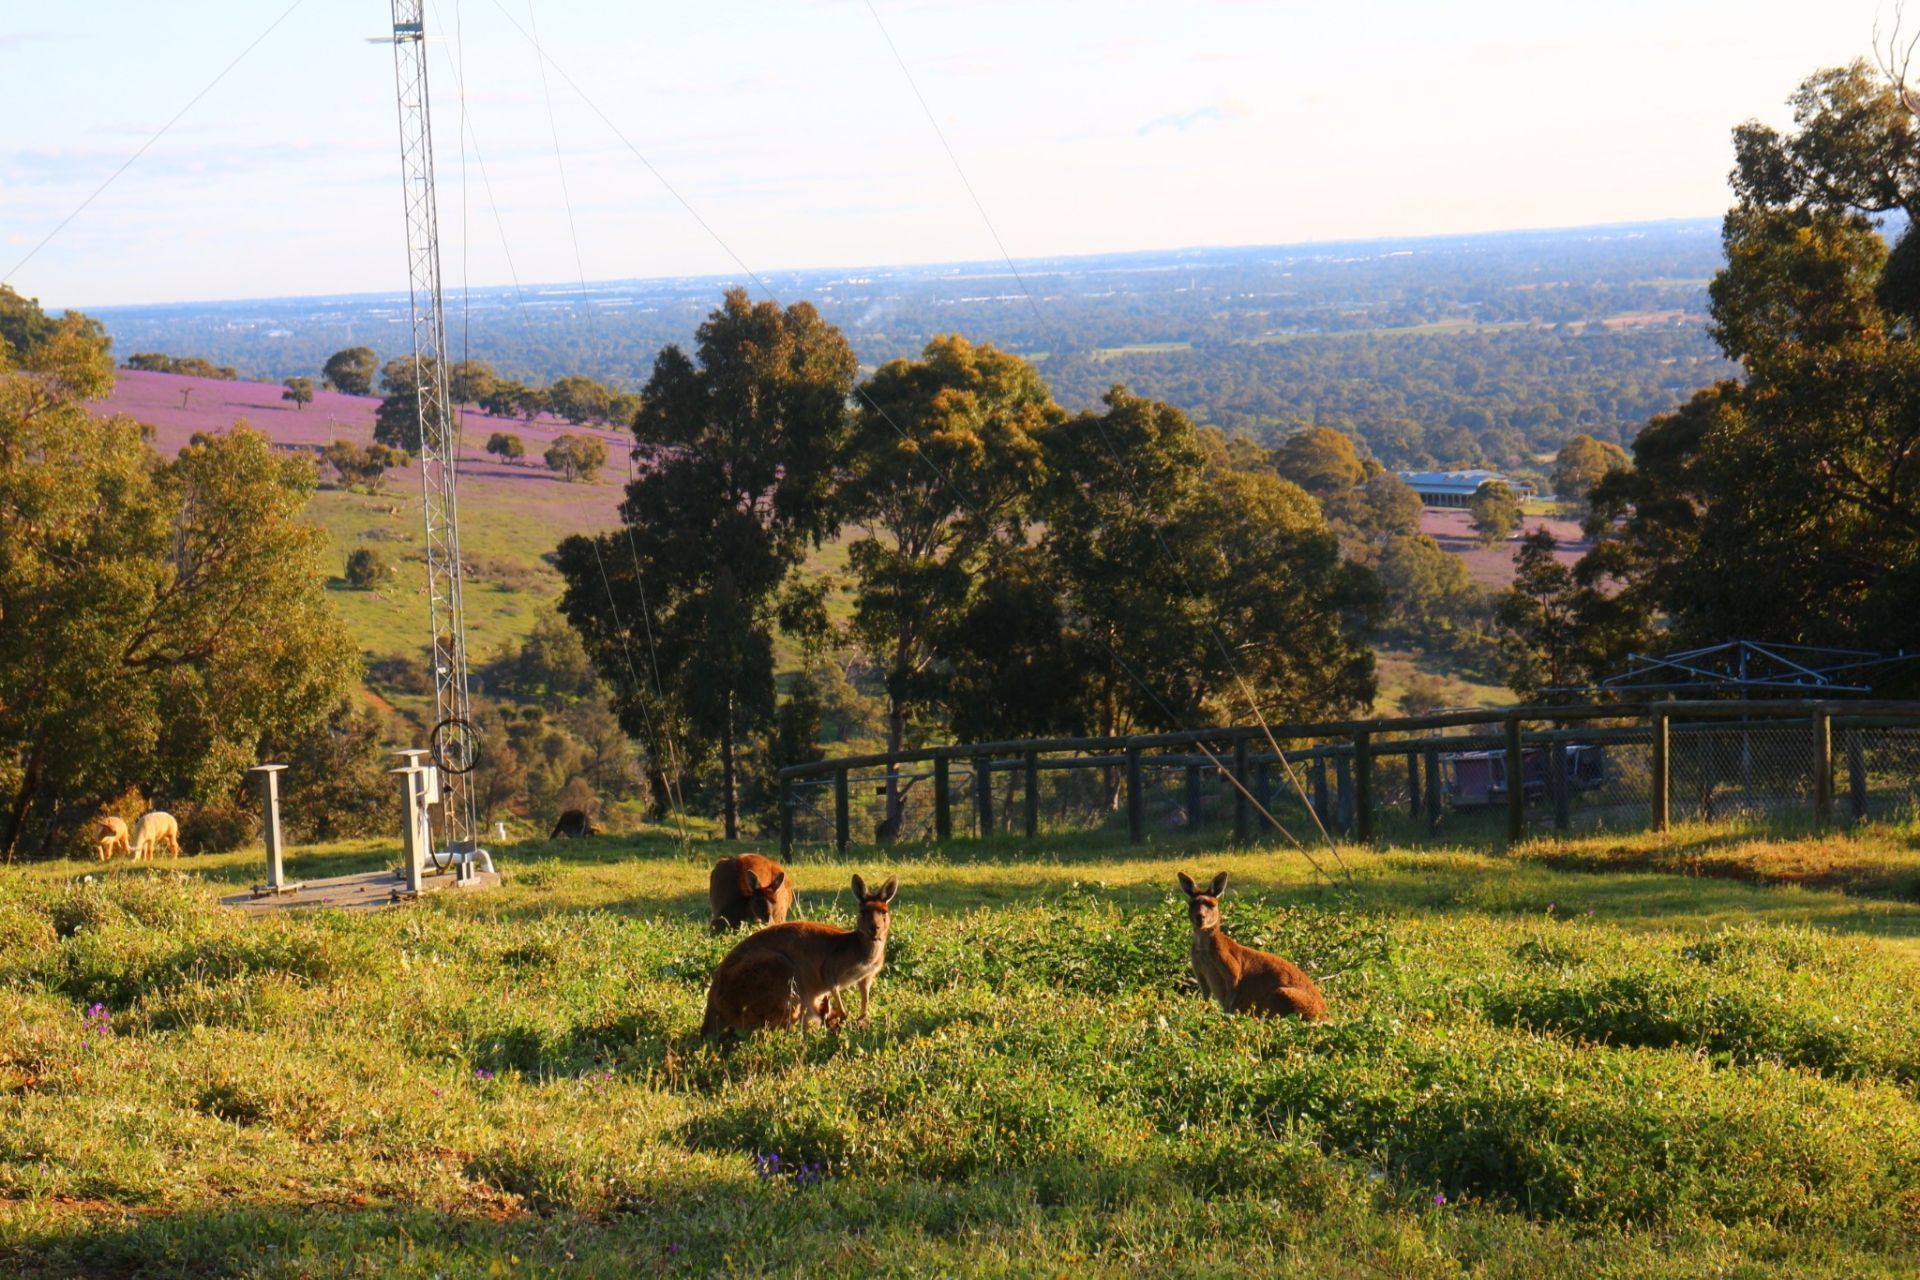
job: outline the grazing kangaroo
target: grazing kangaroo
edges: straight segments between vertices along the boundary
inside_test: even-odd
[[[852,877],[852,888],[860,906],[857,926],[851,931],[808,920],[770,926],[744,939],[721,961],[710,987],[701,1033],[706,1038],[754,1028],[799,1025],[803,1032],[815,1017],[832,1025],[830,1003],[837,1005],[841,1020],[847,1015],[838,995],[846,987],[857,985],[861,991],[861,1023],[869,1020],[871,983],[884,965],[891,902],[897,891],[897,878],[890,878],[876,891],[869,891],[861,876]]]
[[[178,836],[178,823],[170,813],[155,810],[142,815],[133,825],[130,837],[130,857],[136,861],[142,858],[153,859],[157,848],[165,845],[171,857],[178,858],[181,851]]]
[[[722,932],[736,928],[743,924],[778,925],[785,922],[794,902],[796,889],[791,878],[779,863],[758,854],[745,854],[723,859],[716,863],[710,875],[710,924],[713,932]]]
[[[548,838],[550,840],[561,838],[577,839],[600,834],[599,830],[591,821],[585,811],[578,809],[568,809],[561,813]]]
[[[124,820],[116,816],[109,815],[100,817],[95,833],[101,837],[96,844],[96,854],[100,861],[107,861],[117,853],[131,854],[132,848],[129,839],[128,827]]]
[[[1219,898],[1227,885],[1227,872],[1219,873],[1204,893],[1186,873],[1179,872],[1178,882],[1190,901],[1188,913],[1194,929],[1191,951],[1192,966],[1205,994],[1229,1014],[1237,1012],[1267,1016],[1297,1016],[1313,1021],[1325,1017],[1326,1001],[1319,987],[1309,975],[1281,957],[1247,947],[1228,938],[1220,928]]]

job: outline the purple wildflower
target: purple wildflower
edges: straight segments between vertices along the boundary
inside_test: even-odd
[[[1433,1198],[1433,1204],[1438,1207],[1445,1206],[1448,1202],[1448,1198],[1444,1192],[1436,1192]]]
[[[491,1081],[496,1078],[496,1074],[493,1070],[484,1068],[476,1068],[474,1072],[474,1077],[477,1081],[484,1082]]]

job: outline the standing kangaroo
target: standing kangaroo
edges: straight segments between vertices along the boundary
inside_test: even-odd
[[[716,970],[709,992],[701,1034],[710,1038],[734,1031],[799,1024],[803,1032],[812,1020],[830,1021],[829,1004],[838,1005],[841,1020],[847,1015],[838,995],[843,988],[858,985],[861,995],[860,1022],[869,1020],[871,983],[884,964],[891,903],[897,891],[897,878],[890,878],[876,891],[869,891],[861,876],[854,875],[851,884],[859,906],[858,925],[851,931],[811,920],[773,925],[749,936],[730,951]]]
[[[746,854],[722,859],[715,864],[710,875],[710,924],[713,932],[723,932],[745,924],[781,924],[785,922],[794,902],[796,889],[791,878],[779,863],[758,854]]]
[[[1247,947],[1228,938],[1220,928],[1219,900],[1229,877],[1222,871],[1204,893],[1185,872],[1179,872],[1177,880],[1189,899],[1188,913],[1194,929],[1191,951],[1192,966],[1204,992],[1229,1014],[1237,1012],[1267,1016],[1297,1015],[1309,1021],[1325,1017],[1326,1001],[1319,987],[1309,975],[1281,957]]]

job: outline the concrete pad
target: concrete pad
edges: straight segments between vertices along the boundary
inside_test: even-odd
[[[405,881],[393,868],[302,882],[279,893],[243,892],[221,898],[222,903],[252,915],[264,915],[282,911],[310,908],[362,911],[378,910],[407,900]],[[471,881],[463,884],[450,872],[424,876],[421,896],[447,891],[471,891],[496,887],[503,881],[498,873],[478,872]]]

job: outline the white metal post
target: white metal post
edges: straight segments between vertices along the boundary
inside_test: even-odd
[[[265,884],[254,888],[255,897],[288,892],[301,886],[288,884],[285,878],[283,863],[283,841],[279,809],[278,774],[288,767],[282,764],[264,764],[248,770],[259,780],[264,810],[264,831],[269,875]]]

